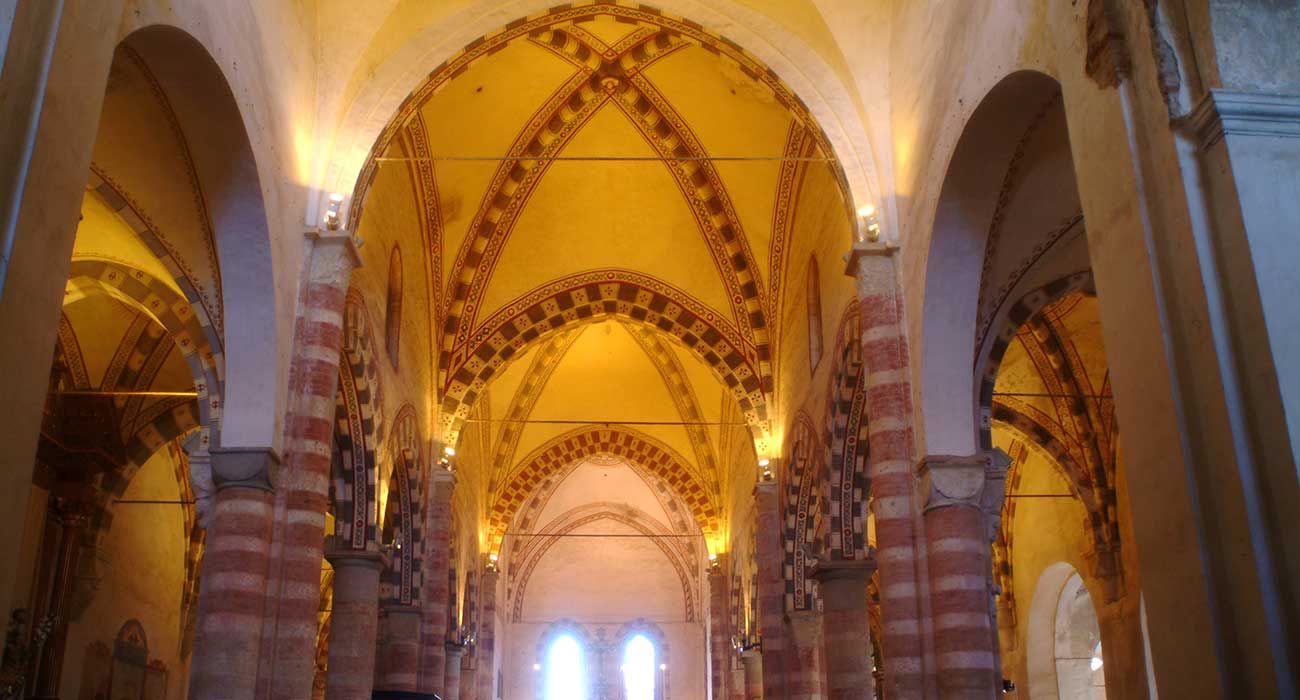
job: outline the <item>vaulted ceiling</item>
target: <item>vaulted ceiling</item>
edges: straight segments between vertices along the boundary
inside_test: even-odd
[[[435,298],[433,308],[443,438],[454,443],[467,424],[490,422],[490,494],[498,496],[553,443],[576,429],[622,427],[624,439],[651,444],[681,465],[702,498],[716,500],[724,479],[729,427],[750,425],[758,437],[771,426],[785,291],[802,285],[806,259],[789,262],[792,237],[833,234],[850,240],[850,206],[842,173],[808,111],[774,74],[736,46],[698,26],[644,9],[602,4],[562,8],[512,24],[476,42],[438,69],[411,95],[373,149],[353,202],[384,201],[383,220],[397,220],[382,189],[403,189],[422,230],[408,232],[412,246],[425,249]],[[350,212],[365,227],[365,205]],[[388,169],[399,169],[410,177],[393,178]],[[795,234],[799,226],[823,229]]]

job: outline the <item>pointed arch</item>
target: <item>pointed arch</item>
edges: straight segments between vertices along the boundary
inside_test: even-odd
[[[624,270],[610,269],[575,274],[536,288],[506,305],[471,335],[465,355],[453,358],[444,387],[442,409],[443,431],[451,440],[458,432],[474,402],[487,386],[489,379],[535,342],[563,329],[616,317],[666,332],[698,356],[732,392],[750,424],[762,431],[767,419],[767,395],[772,389],[772,377],[763,369],[769,363],[759,361],[759,351],[743,339],[738,331],[717,312],[681,290],[647,275]]]
[[[810,417],[804,411],[796,414],[787,442],[791,446],[786,461],[788,468],[785,482],[784,515],[784,545],[786,592],[785,599],[787,611],[813,609],[813,583],[811,577],[812,558],[822,549],[816,540],[822,518],[826,471],[824,450]]]
[[[378,476],[376,449],[381,439],[381,427],[378,412],[381,402],[379,378],[369,317],[359,293],[351,288],[345,301],[342,352],[335,414],[333,472],[336,515],[334,534],[340,545],[359,551],[378,543]]]
[[[397,518],[397,522],[388,522],[388,513],[382,526],[386,534],[391,533],[393,549],[389,564],[385,569],[381,586],[381,597],[392,604],[411,605],[417,602],[416,592],[422,587],[421,563],[422,539],[420,485],[420,440],[416,410],[409,404],[405,404],[398,411],[394,419],[389,452],[394,457],[388,497],[391,515]],[[432,606],[438,601],[429,601]]]
[[[827,545],[831,559],[857,559],[866,556],[867,504],[870,492],[870,478],[868,466],[868,423],[861,342],[859,305],[855,298],[846,308],[838,328],[827,401],[827,428],[826,441],[830,451],[829,481],[828,486],[829,539]]]
[[[645,434],[625,426],[605,427],[585,426],[558,436],[534,450],[508,478],[496,495],[489,514],[489,524],[494,550],[498,547],[507,528],[518,512],[531,499],[535,498],[545,481],[553,478],[567,467],[593,456],[604,454],[620,457],[636,468],[654,476],[669,486],[687,506],[706,536],[714,536],[720,532],[720,512],[714,496],[679,454],[669,446]]]

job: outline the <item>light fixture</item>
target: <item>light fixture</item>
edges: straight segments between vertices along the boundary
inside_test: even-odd
[[[765,468],[769,466],[770,462],[769,458],[763,458],[758,461],[758,465]]]
[[[449,446],[445,446],[443,451],[445,455],[449,456],[453,456],[457,453],[453,446],[447,445]]]
[[[666,671],[667,667],[666,664],[660,664],[659,669],[659,670],[664,671]]]
[[[858,234],[860,239],[865,241],[874,243],[879,240],[881,231],[877,215],[876,207],[869,203],[862,206],[857,209],[858,220]]]
[[[339,218],[339,211],[345,196],[337,192],[329,194],[329,204],[324,217],[325,226],[330,230],[338,230],[341,226]]]
[[[541,669],[541,665],[536,663],[534,664],[533,665],[533,670],[536,671],[540,671]]]
[[[770,467],[771,461],[767,458],[763,458],[758,461],[758,465],[761,469],[761,479],[766,482],[773,480],[773,475]]]
[[[1090,659],[1090,671],[1096,671],[1103,667],[1103,660],[1100,658],[1095,656]]]

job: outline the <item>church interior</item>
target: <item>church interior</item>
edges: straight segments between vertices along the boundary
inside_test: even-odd
[[[1300,184],[1300,4],[1290,0],[547,0],[0,0],[0,522],[0,607],[5,617],[0,700],[1017,700],[1300,699]]]

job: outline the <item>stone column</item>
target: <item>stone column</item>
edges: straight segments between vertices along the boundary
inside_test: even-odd
[[[991,612],[992,580],[987,507],[992,500],[1001,503],[1000,482],[996,477],[997,470],[987,454],[971,457],[927,457],[921,462],[919,475],[924,495],[924,516],[935,642],[938,687],[941,698],[981,700],[996,696],[1000,680],[997,666],[996,629]]]
[[[310,697],[315,668],[315,646],[331,453],[345,301],[351,273],[360,263],[354,239],[347,231],[308,231],[309,248],[299,297],[285,421],[285,461],[276,492],[274,543],[278,557],[272,562],[266,604],[273,616],[263,627],[264,651],[258,685],[261,691],[269,688],[271,700],[299,700]]]
[[[814,610],[791,611],[788,616],[790,629],[787,673],[785,685],[787,695],[783,697],[793,700],[822,700],[822,647],[823,643],[822,614]]]
[[[727,578],[724,574],[721,556],[711,569],[708,576],[710,598],[709,631],[710,668],[712,698],[719,699],[727,697],[727,683],[730,672],[729,655],[729,632],[727,628]]]
[[[885,683],[884,695],[891,700],[919,700],[924,694],[925,673],[920,584],[912,473],[914,434],[908,351],[902,314],[903,308],[892,258],[897,249],[892,244],[861,241],[854,244],[846,271],[857,278],[860,307],[864,377],[869,417],[868,456],[879,562]]]
[[[787,652],[784,612],[785,600],[784,553],[782,541],[782,521],[776,481],[759,481],[755,487],[756,520],[755,533],[755,554],[757,565],[757,592],[759,604],[759,630],[761,635],[763,691],[765,697],[786,699]]]
[[[494,569],[490,569],[484,573],[480,580],[480,619],[479,637],[476,647],[476,661],[478,673],[477,700],[496,700],[496,680],[495,657],[497,620],[496,614],[499,573]]]
[[[376,690],[392,692],[416,692],[418,685],[419,644],[421,608],[409,605],[391,604],[385,606],[380,616],[379,657],[376,678]]]
[[[217,448],[209,451],[215,495],[207,529],[193,657],[190,670],[188,697],[197,700],[251,700],[254,696],[260,657],[274,508],[273,480],[279,461],[274,450],[232,450]],[[319,588],[319,570],[315,584]]]
[[[741,658],[743,669],[744,687],[745,691],[744,696],[747,700],[764,700],[764,682],[763,655],[761,651],[756,649],[752,649],[741,653]]]
[[[453,472],[435,467],[431,475],[428,499],[428,515],[424,537],[426,549],[421,568],[423,598],[419,687],[419,692],[443,694],[446,671],[446,643],[448,638],[449,558],[451,519],[451,501],[456,479]]]
[[[327,553],[327,557],[335,572],[326,682],[326,700],[370,700],[374,687],[378,617],[379,578],[384,565],[383,556],[380,552],[359,550],[340,550]]]
[[[0,368],[0,394],[4,399],[4,419],[0,424],[0,529],[7,533],[22,533],[64,292],[110,66],[119,36],[102,28],[120,26],[124,0],[83,3],[9,2],[15,13],[0,78],[5,97],[0,102],[0,228]],[[0,537],[0,609],[6,617],[27,592],[14,590],[17,584],[22,536]]]
[[[726,696],[728,700],[746,700],[746,689],[745,668],[739,653],[729,652],[728,664],[729,684],[729,694]]]
[[[475,658],[475,653],[472,651],[463,655],[462,660],[461,674],[459,680],[459,700],[476,700],[478,687],[477,682]]]
[[[446,646],[445,659],[445,675],[442,696],[443,700],[459,700],[461,684],[460,679],[462,667],[462,662],[465,648],[454,643],[448,642]]]
[[[876,568],[874,553],[870,558],[858,560],[841,560],[819,563],[816,573],[823,605],[823,628],[827,687],[824,697],[828,700],[873,700],[875,696],[868,604],[868,583]]]

